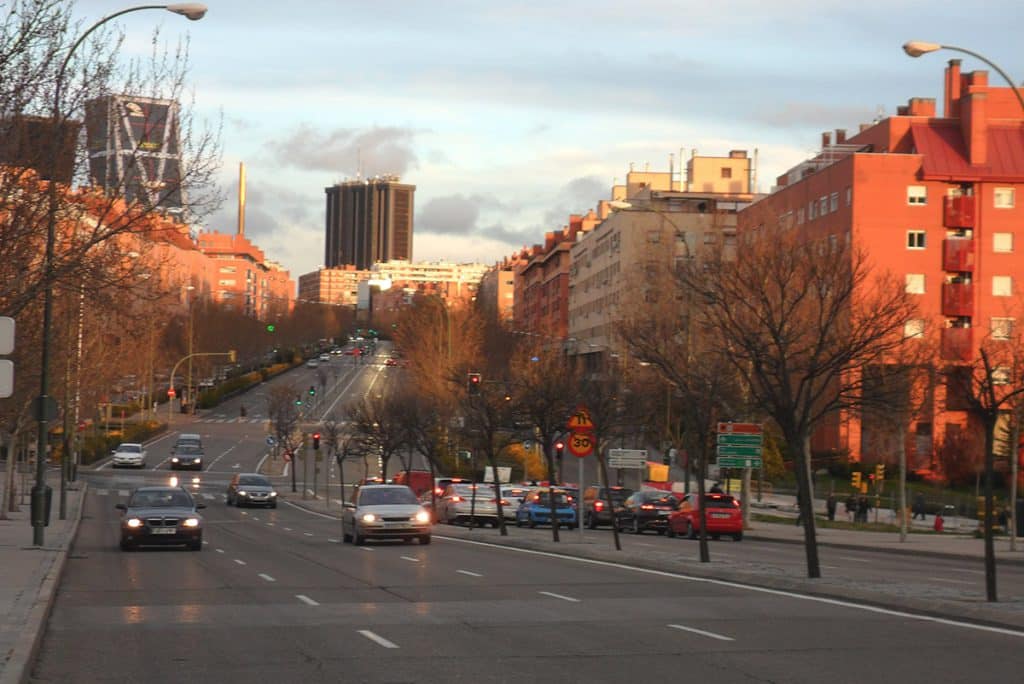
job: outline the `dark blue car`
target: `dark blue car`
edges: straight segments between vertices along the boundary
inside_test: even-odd
[[[519,528],[524,525],[535,527],[539,524],[546,525],[551,524],[551,500],[548,495],[551,490],[545,488],[532,491],[526,496],[516,512],[516,524]],[[557,523],[566,527],[574,527],[576,523],[576,513],[571,500],[567,492],[555,489],[553,493]]]

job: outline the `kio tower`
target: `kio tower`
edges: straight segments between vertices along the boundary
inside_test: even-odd
[[[326,197],[326,231],[325,266],[329,268],[352,265],[359,269],[368,269],[377,262],[412,259],[413,210],[415,186],[400,183],[397,176],[381,176],[376,178],[345,181],[325,189]]]

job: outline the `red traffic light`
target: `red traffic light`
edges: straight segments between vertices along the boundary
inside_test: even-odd
[[[322,435],[318,432],[317,432],[313,434],[313,438],[315,439],[319,439],[321,436]]]
[[[320,439],[321,435],[318,431],[312,434],[313,448],[314,450],[318,450],[320,446]]]

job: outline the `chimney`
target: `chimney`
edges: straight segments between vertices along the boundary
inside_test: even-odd
[[[237,234],[244,237],[245,223],[245,197],[246,183],[244,162],[239,162],[239,182],[238,205],[238,219]]]
[[[831,134],[828,132],[823,132],[821,136],[821,146],[823,150],[831,145]]]
[[[950,59],[945,71],[944,88],[944,117],[949,118],[956,118],[960,117],[959,104],[961,86],[960,71],[961,59]]]
[[[910,116],[935,117],[935,101],[931,98],[925,98],[915,97],[908,100],[908,113]]]
[[[968,148],[969,163],[973,165],[983,165],[987,163],[987,93],[974,92],[961,99],[961,129]]]
[[[835,139],[836,145],[841,145],[846,143],[846,133],[847,133],[845,129],[835,129]]]

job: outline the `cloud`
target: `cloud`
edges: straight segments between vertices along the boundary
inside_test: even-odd
[[[551,202],[551,208],[545,211],[544,216],[545,223],[551,226],[549,230],[561,227],[567,223],[570,214],[579,213],[584,213],[589,209],[596,207],[599,200],[607,195],[609,190],[609,184],[603,181],[598,176],[586,176],[575,178],[564,185]]]
[[[297,126],[283,139],[268,143],[267,147],[278,164],[303,170],[322,171],[353,176],[360,174],[367,176],[390,174],[404,175],[410,168],[418,167],[418,159],[413,147],[417,131],[396,127],[375,127],[363,130],[339,128],[329,131],[321,130],[309,124],[303,123]]]
[[[246,193],[245,234],[258,243],[259,239],[278,234],[284,226],[291,225],[315,227],[322,232],[322,215],[314,207],[322,206],[323,201],[321,193],[301,194],[281,185],[247,180]],[[210,228],[223,232],[235,232],[237,225],[237,202],[238,184],[236,179],[227,189],[230,199],[204,223]]]
[[[858,106],[830,106],[812,102],[792,102],[783,103],[781,107],[774,107],[757,109],[750,114],[753,121],[779,128],[803,128],[811,126],[827,130],[847,122],[855,128],[858,123],[872,121],[876,114],[870,107]]]
[[[477,226],[481,211],[503,209],[502,203],[492,196],[479,194],[468,196],[458,194],[433,198],[426,202],[416,218],[415,227],[417,231],[439,234],[468,235],[477,231]]]

